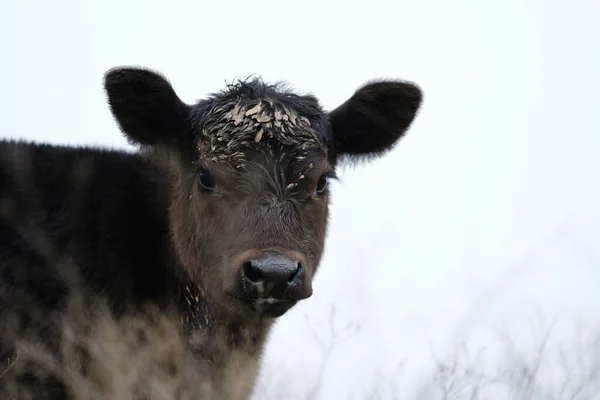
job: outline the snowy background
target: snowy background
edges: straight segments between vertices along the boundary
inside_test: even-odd
[[[313,92],[327,109],[333,109],[368,79],[383,77],[403,78],[420,84],[425,94],[424,104],[407,137],[385,159],[341,171],[342,182],[333,184],[332,220],[325,257],[316,281],[314,296],[281,319],[271,337],[256,398],[377,398],[442,398],[443,379],[465,383],[447,390],[447,398],[469,398],[478,370],[497,379],[489,383],[486,398],[569,398],[579,379],[591,381],[578,398],[599,398],[600,364],[600,185],[600,2],[596,0],[416,1],[256,1],[239,2],[3,0],[0,4],[0,137],[128,148],[109,112],[102,88],[102,73],[114,66],[128,64],[149,66],[166,74],[183,100],[191,103],[236,78],[260,73],[267,81],[285,80],[302,93]],[[458,377],[442,378],[459,359]],[[470,360],[460,350],[463,342],[469,348]],[[475,359],[479,349],[486,349],[485,357]]]

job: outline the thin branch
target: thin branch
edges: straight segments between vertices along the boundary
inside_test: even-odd
[[[1,373],[0,374],[0,378],[1,378],[12,369],[18,360],[20,354],[18,350],[17,349],[15,359],[11,361],[10,357],[7,361],[7,368]]]

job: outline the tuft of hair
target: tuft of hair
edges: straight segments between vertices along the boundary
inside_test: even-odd
[[[323,112],[318,100],[312,93],[302,94],[295,92],[294,88],[287,82],[283,81],[278,81],[271,83],[265,82],[261,76],[250,75],[246,79],[239,78],[234,79],[231,83],[227,83],[223,89],[208,95],[203,99],[198,101],[197,104],[201,113],[196,112],[195,114],[200,114],[208,109],[218,107],[224,104],[234,104],[245,101],[255,101],[265,99],[281,103],[292,108],[298,113],[307,117],[320,117]]]
[[[225,87],[217,92],[213,93],[208,96],[208,100],[217,100],[226,97],[232,99],[243,99],[256,100],[264,98],[284,98],[305,97],[295,92],[293,87],[288,82],[282,81],[276,81],[271,83],[265,82],[262,76],[253,74],[245,78],[234,78],[231,83],[225,82]],[[309,94],[312,100],[317,98]]]

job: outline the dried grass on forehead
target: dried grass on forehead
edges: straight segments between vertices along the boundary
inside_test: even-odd
[[[246,151],[253,148],[273,153],[273,149],[282,147],[291,152],[290,156],[299,161],[306,160],[309,151],[325,152],[325,144],[318,126],[314,126],[309,117],[317,120],[322,117],[322,110],[313,96],[299,96],[289,92],[280,84],[268,85],[257,79],[250,82],[239,82],[234,85],[229,85],[228,90],[214,96],[211,100],[210,106],[202,117],[201,123],[195,126],[201,131],[197,144],[200,154],[210,161],[220,161],[234,164],[236,168],[243,168],[246,161]]]

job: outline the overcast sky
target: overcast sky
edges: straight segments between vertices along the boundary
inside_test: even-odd
[[[506,315],[517,321],[529,320],[531,313],[542,308],[547,318],[570,317],[590,323],[600,319],[600,114],[596,111],[600,102],[600,4],[597,0],[557,1],[510,0],[490,2],[472,0],[370,1],[245,1],[201,2],[161,1],[5,0],[0,3],[0,135],[4,138],[24,138],[64,144],[88,144],[127,148],[108,110],[102,88],[102,73],[114,66],[128,64],[143,65],[164,72],[184,101],[193,102],[238,77],[259,74],[269,81],[285,80],[302,93],[313,92],[328,110],[343,102],[359,86],[372,78],[389,77],[411,80],[422,86],[426,101],[406,138],[384,159],[341,172],[342,182],[333,184],[332,218],[325,257],[315,284],[315,295],[283,318],[273,333],[265,359],[272,386],[280,379],[290,390],[301,389],[316,374],[320,351],[308,327],[326,318],[329,304],[337,305],[337,324],[360,323],[363,329],[337,347],[326,375],[323,398],[345,398],[368,385],[377,368],[385,371],[402,358],[410,358],[412,380],[403,383],[409,391],[425,378],[432,345],[441,352],[464,340],[473,341],[492,323],[507,327]]]

